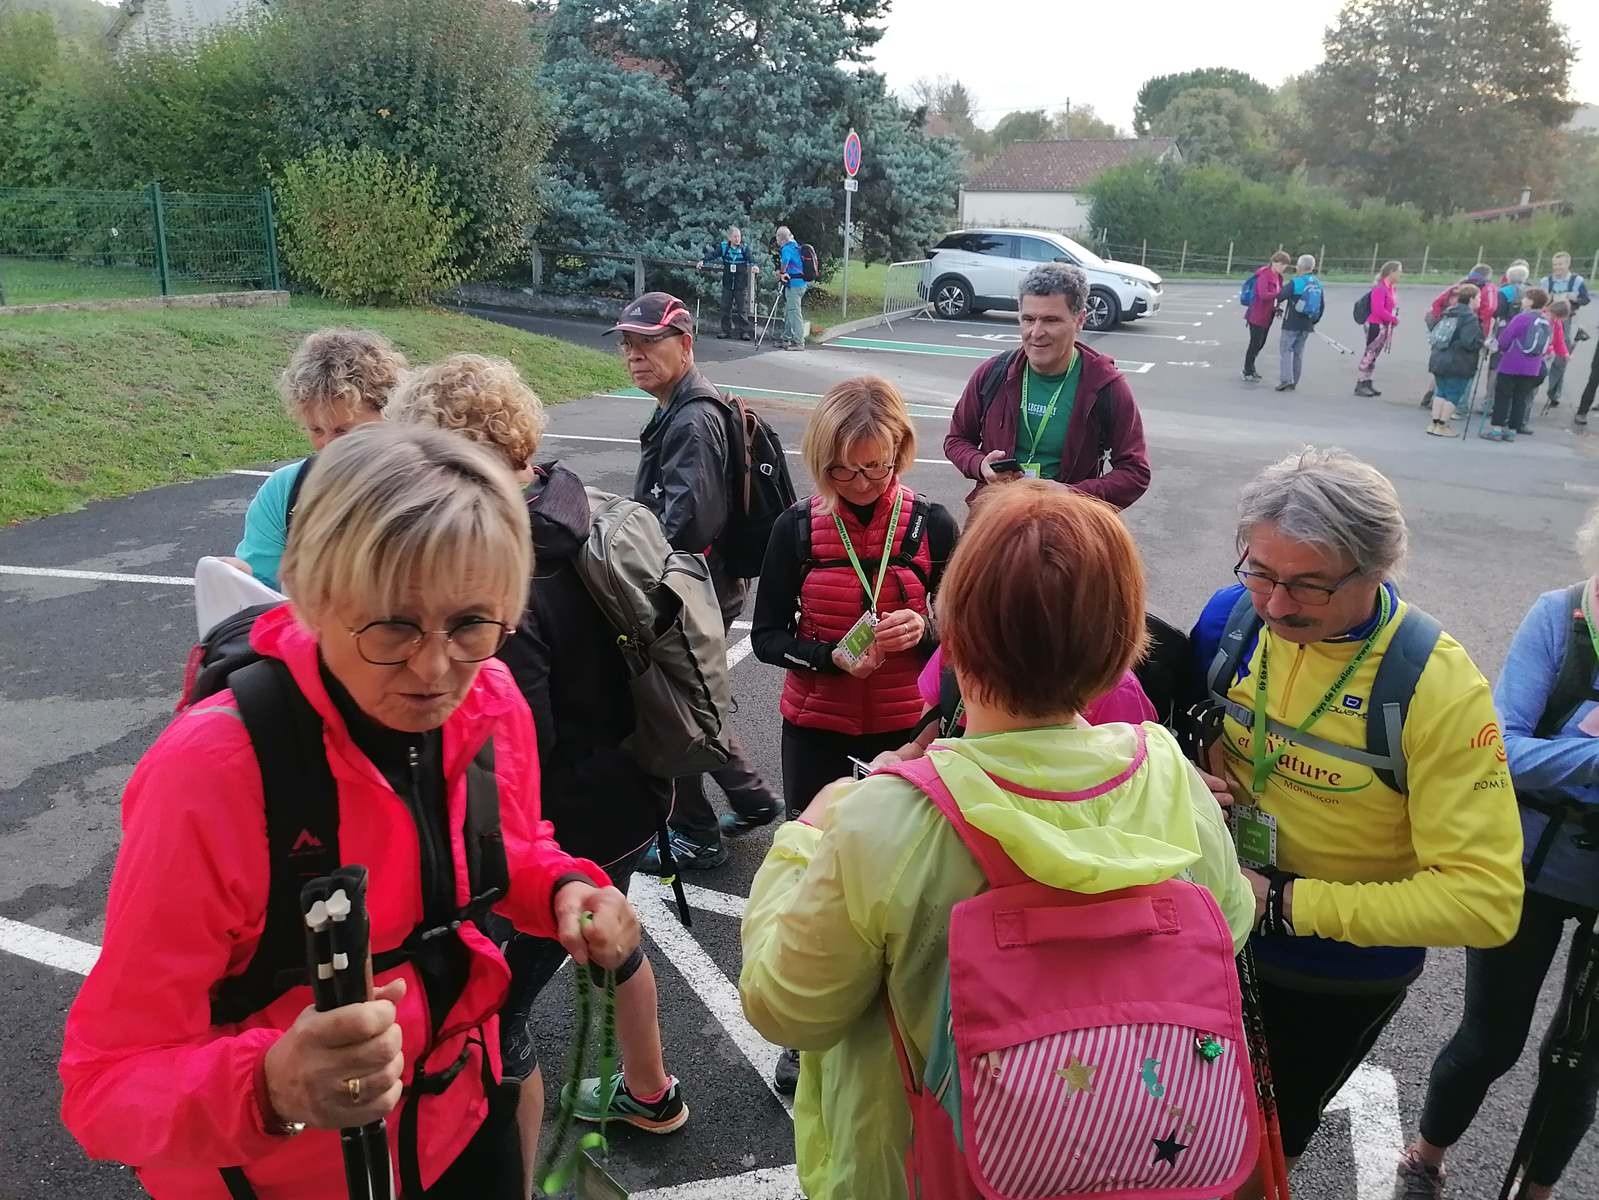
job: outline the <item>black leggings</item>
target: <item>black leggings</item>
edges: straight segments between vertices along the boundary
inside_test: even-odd
[[[1578,414],[1585,417],[1592,406],[1599,391],[1599,338],[1595,338],[1596,346],[1587,381],[1580,399]]]
[[[851,755],[868,763],[881,752],[898,748],[911,740],[915,728],[888,733],[856,736],[802,727],[785,720],[782,727],[781,750],[784,795],[788,818],[794,819],[826,784],[852,775]]]
[[[1583,957],[1586,939],[1582,929],[1594,919],[1594,911],[1530,891],[1525,894],[1520,926],[1508,944],[1491,950],[1468,949],[1464,1010],[1459,1028],[1434,1063],[1420,1124],[1420,1135],[1435,1146],[1448,1147],[1457,1142],[1472,1122],[1491,1085],[1516,1065],[1527,1039],[1542,984],[1558,949],[1566,920],[1579,921],[1568,962],[1566,986]],[[1594,1031],[1580,1065],[1575,1071],[1560,1070],[1544,1081],[1541,1062],[1539,1087],[1550,1087],[1548,1113],[1527,1167],[1527,1179],[1540,1186],[1554,1186],[1593,1121],[1599,1089],[1599,1030]],[[1558,1028],[1567,1013],[1563,1001],[1551,1025]]]
[[[1256,374],[1256,360],[1258,355],[1265,346],[1270,329],[1270,324],[1262,325],[1249,324],[1249,341],[1245,356],[1243,370],[1245,374]]]
[[[1499,373],[1496,380],[1491,421],[1493,425],[1517,431],[1526,426],[1530,402],[1540,383],[1540,378],[1536,376],[1516,376]]]

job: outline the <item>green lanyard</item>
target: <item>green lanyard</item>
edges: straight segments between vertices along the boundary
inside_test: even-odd
[[[1594,646],[1596,657],[1599,657],[1599,630],[1596,626],[1594,614],[1595,610],[1595,579],[1591,578],[1585,586],[1582,598],[1582,610],[1589,636]]]
[[[1023,376],[1021,418],[1023,429],[1031,439],[1026,461],[1035,462],[1039,442],[1055,412],[1059,397],[1071,373],[1071,365],[1075,364],[1077,351],[1074,347],[1073,355],[1065,375],[1055,389],[1049,401],[1036,432],[1032,429],[1028,418],[1030,382],[1033,373],[1030,365],[1025,366]]]
[[[1275,752],[1268,752],[1266,736],[1268,676],[1267,631],[1263,628],[1260,636],[1252,740],[1253,778],[1252,793],[1259,798],[1276,765],[1292,746],[1292,738],[1286,739]],[[1392,603],[1385,587],[1379,587],[1379,615],[1376,625],[1342,672],[1311,712],[1293,731],[1295,737],[1302,734],[1326,712],[1369,654],[1391,615]]]
[[[888,525],[877,575],[875,587],[871,586],[842,521],[835,513],[834,520],[848,558],[866,594],[869,612],[876,613],[878,599],[885,577],[897,527],[902,499],[897,493],[893,501],[893,508]]]

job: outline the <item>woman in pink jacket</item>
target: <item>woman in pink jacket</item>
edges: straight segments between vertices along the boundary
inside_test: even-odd
[[[530,570],[528,515],[519,489],[502,463],[455,433],[378,425],[351,433],[326,449],[306,486],[281,569],[291,602],[257,616],[248,639],[267,671],[233,670],[227,687],[183,709],[139,763],[124,794],[122,843],[111,886],[102,952],[68,1016],[61,1066],[64,1123],[93,1157],[130,1163],[154,1198],[341,1200],[347,1194],[337,1130],[387,1117],[391,1162],[404,1198],[522,1194],[513,1096],[499,1086],[497,1016],[509,982],[504,958],[470,918],[497,895],[473,886],[496,878],[498,911],[531,934],[559,938],[577,961],[615,967],[638,943],[637,918],[597,866],[563,854],[540,816],[537,747],[527,707],[496,654],[521,614]],[[375,998],[318,1014],[303,982],[248,965],[286,925],[267,910],[272,875],[299,884],[295,855],[324,855],[331,836],[335,861],[368,866]],[[257,758],[244,720],[291,711],[321,734],[287,789],[263,786],[263,762],[275,781],[285,755]],[[324,790],[338,813],[269,851],[270,818],[315,784],[325,758]]]
[[[1256,358],[1265,345],[1276,311],[1277,301],[1281,293],[1283,276],[1288,270],[1292,259],[1285,251],[1279,251],[1265,264],[1256,271],[1253,277],[1254,291],[1246,310],[1245,318],[1249,331],[1249,341],[1244,361],[1242,376],[1246,382],[1258,382],[1261,378],[1256,369]]]
[[[1357,383],[1353,393],[1358,396],[1376,397],[1382,394],[1373,387],[1372,379],[1378,357],[1390,344],[1399,320],[1396,288],[1402,276],[1402,263],[1391,260],[1384,264],[1370,292],[1370,310],[1366,323],[1366,347],[1357,367]]]

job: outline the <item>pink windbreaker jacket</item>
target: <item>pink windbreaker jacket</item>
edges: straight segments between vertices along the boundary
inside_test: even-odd
[[[68,1016],[61,1066],[63,1122],[91,1156],[131,1164],[156,1200],[227,1200],[218,1167],[241,1164],[261,1200],[344,1200],[346,1191],[337,1131],[310,1130],[290,1139],[267,1133],[255,1081],[265,1052],[312,1001],[308,986],[294,989],[239,1025],[212,1027],[209,994],[218,980],[244,970],[264,925],[269,869],[259,766],[230,691],[222,691],[176,717],[138,764],[123,797],[123,839],[110,888],[103,948]],[[552,889],[561,876],[578,872],[602,886],[610,881],[596,865],[561,852],[540,814],[536,741],[528,708],[502,663],[490,659],[444,730],[443,754],[458,903],[470,900],[464,841],[465,768],[492,734],[510,887],[498,910],[529,934],[553,937]],[[367,865],[373,950],[396,946],[422,918],[420,853],[413,818],[374,765],[356,748],[319,675],[315,638],[285,606],[260,617],[251,636],[256,650],[286,662],[303,693],[323,717],[326,755],[340,794],[339,839],[342,861]],[[424,1187],[431,1185],[473,1136],[487,1111],[478,1027],[499,1078],[497,1018],[510,978],[503,956],[473,924],[457,931],[471,954],[467,984],[433,1040],[424,987],[409,962],[379,977],[380,984],[402,974],[408,987],[400,1008],[407,1088],[418,1066],[441,1072],[469,1046],[466,1065],[443,1092],[420,1100],[417,1153]],[[391,1153],[397,1152],[396,1128],[408,1097],[389,1119]]]

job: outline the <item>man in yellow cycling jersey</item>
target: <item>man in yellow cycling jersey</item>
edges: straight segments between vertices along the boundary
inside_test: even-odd
[[[1423,968],[1424,947],[1502,945],[1517,929],[1521,899],[1521,829],[1489,686],[1461,646],[1424,613],[1401,598],[1392,580],[1405,555],[1407,532],[1395,489],[1380,472],[1344,452],[1308,449],[1269,467],[1243,490],[1237,533],[1237,584],[1214,595],[1193,630],[1192,644],[1214,708],[1209,767],[1228,782],[1239,855],[1256,893],[1259,922],[1254,945],[1285,1155],[1294,1160],[1305,1151],[1326,1107],[1371,1048]]]

